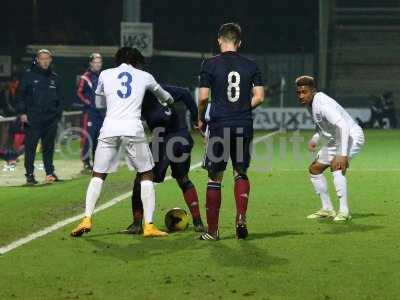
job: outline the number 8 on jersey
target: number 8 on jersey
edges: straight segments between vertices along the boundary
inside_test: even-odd
[[[240,75],[239,73],[235,71],[231,71],[228,75],[228,79],[227,96],[229,101],[231,102],[235,102],[239,100],[240,96]]]

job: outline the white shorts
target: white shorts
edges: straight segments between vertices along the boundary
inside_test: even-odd
[[[348,159],[350,160],[360,152],[363,146],[365,141],[363,132],[361,128],[352,131],[349,138],[348,153]],[[328,141],[326,145],[321,148],[317,155],[316,161],[321,164],[330,165],[335,156],[337,156],[337,147],[336,143],[334,139]]]
[[[95,154],[93,170],[98,173],[112,173],[117,171],[120,160],[125,155],[125,159],[129,168],[130,169],[142,173],[151,170],[154,166],[153,158],[147,141],[142,139],[138,140],[137,138],[126,136],[116,136],[114,137],[99,138]]]

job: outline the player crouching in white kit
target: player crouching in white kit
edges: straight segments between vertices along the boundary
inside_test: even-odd
[[[120,150],[125,151],[127,156],[128,167],[135,170],[140,174],[141,186],[141,197],[143,204],[145,226],[142,234],[147,237],[166,236],[166,232],[160,231],[153,223],[153,215],[155,207],[155,194],[152,171],[154,164],[141,120],[141,108],[144,95],[147,90],[151,91],[162,103],[173,103],[171,95],[160,87],[151,74],[140,70],[134,67],[137,50],[129,47],[122,47],[116,54],[115,58],[117,67],[105,70],[100,73],[96,94],[105,96],[107,109],[105,118],[98,141],[93,168],[93,176],[87,189],[86,200],[85,216],[81,223],[71,232],[71,236],[78,237],[92,229],[92,215],[97,201],[100,195],[106,175],[117,170],[120,157]]]
[[[333,218],[334,221],[346,221],[352,219],[348,207],[347,181],[345,175],[351,159],[359,153],[364,143],[364,135],[362,129],[351,117],[348,112],[333,99],[321,92],[316,92],[315,83],[313,77],[307,76],[301,76],[296,79],[297,93],[298,98],[301,104],[307,107],[317,127],[317,131],[309,142],[308,147],[310,151],[315,151],[320,140],[324,139],[325,143],[318,153],[316,160],[310,165],[309,170],[313,186],[322,203],[322,209],[308,216],[309,219]],[[327,181],[323,173],[329,166],[333,176],[334,185],[340,202],[338,213],[336,213],[332,205],[329,195]]]

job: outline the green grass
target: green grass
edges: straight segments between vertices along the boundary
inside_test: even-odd
[[[288,140],[292,133],[273,137],[273,143],[258,143],[249,175],[252,187],[248,215],[249,239],[245,241],[234,240],[234,206],[231,172],[227,170],[223,186],[223,201],[220,220],[221,241],[213,243],[197,241],[197,234],[191,230],[171,235],[165,239],[151,239],[114,234],[130,223],[130,201],[124,201],[94,216],[94,231],[78,240],[68,237],[71,225],[27,244],[0,257],[0,299],[282,299],[398,299],[400,280],[400,242],[398,228],[400,189],[400,131],[368,131],[366,135],[367,143],[360,155],[352,162],[348,175],[350,204],[354,219],[350,224],[334,224],[330,221],[321,222],[306,220],[305,216],[320,206],[308,178],[307,167],[312,158],[304,151],[305,141],[301,146],[302,152],[294,156],[291,143],[287,142],[286,152],[279,153],[279,144]],[[82,177],[59,184],[34,188],[0,188],[0,245],[4,245],[57,221],[82,212],[83,199],[89,177]],[[175,206],[185,207],[178,186],[171,180],[157,187],[157,202],[156,223],[161,225],[166,211]],[[133,174],[125,168],[110,176],[100,200],[104,202],[130,189]],[[192,181],[196,184],[203,209],[207,174],[199,168],[191,173]],[[200,161],[203,148],[197,136],[193,163]],[[307,140],[312,133],[305,132],[300,135]],[[334,200],[334,189],[330,184],[330,191]]]

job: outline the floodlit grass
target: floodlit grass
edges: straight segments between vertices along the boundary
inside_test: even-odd
[[[367,131],[365,148],[352,163],[348,174],[350,207],[353,213],[353,220],[347,224],[335,224],[331,221],[319,222],[305,219],[306,215],[319,208],[319,201],[314,193],[307,174],[307,167],[312,158],[304,149],[306,140],[311,136],[311,132],[303,132],[299,152],[290,140],[294,133],[279,134],[256,146],[250,171],[251,191],[248,214],[249,238],[245,242],[234,239],[234,203],[231,170],[227,171],[224,179],[220,226],[221,242],[197,241],[198,235],[192,229],[161,239],[145,239],[140,236],[130,236],[115,234],[131,222],[130,201],[124,201],[94,216],[94,227],[92,232],[79,239],[70,238],[69,233],[75,223],[39,239],[35,240],[0,257],[0,299],[246,299],[398,299],[400,280],[399,200],[400,196],[400,131]],[[4,245],[54,223],[83,211],[83,201],[89,177],[80,177],[54,185],[31,188],[23,187],[0,187],[0,245]],[[162,227],[164,213],[173,206],[185,207],[179,188],[172,179],[156,187],[157,197],[156,223]],[[100,204],[130,190],[134,174],[123,168],[117,173],[108,177]],[[190,177],[198,189],[203,217],[206,183],[206,172],[200,168],[191,172]],[[192,164],[201,161],[203,146],[197,135]],[[332,184],[330,184],[331,196],[337,203]],[[266,133],[258,132],[257,137]]]

